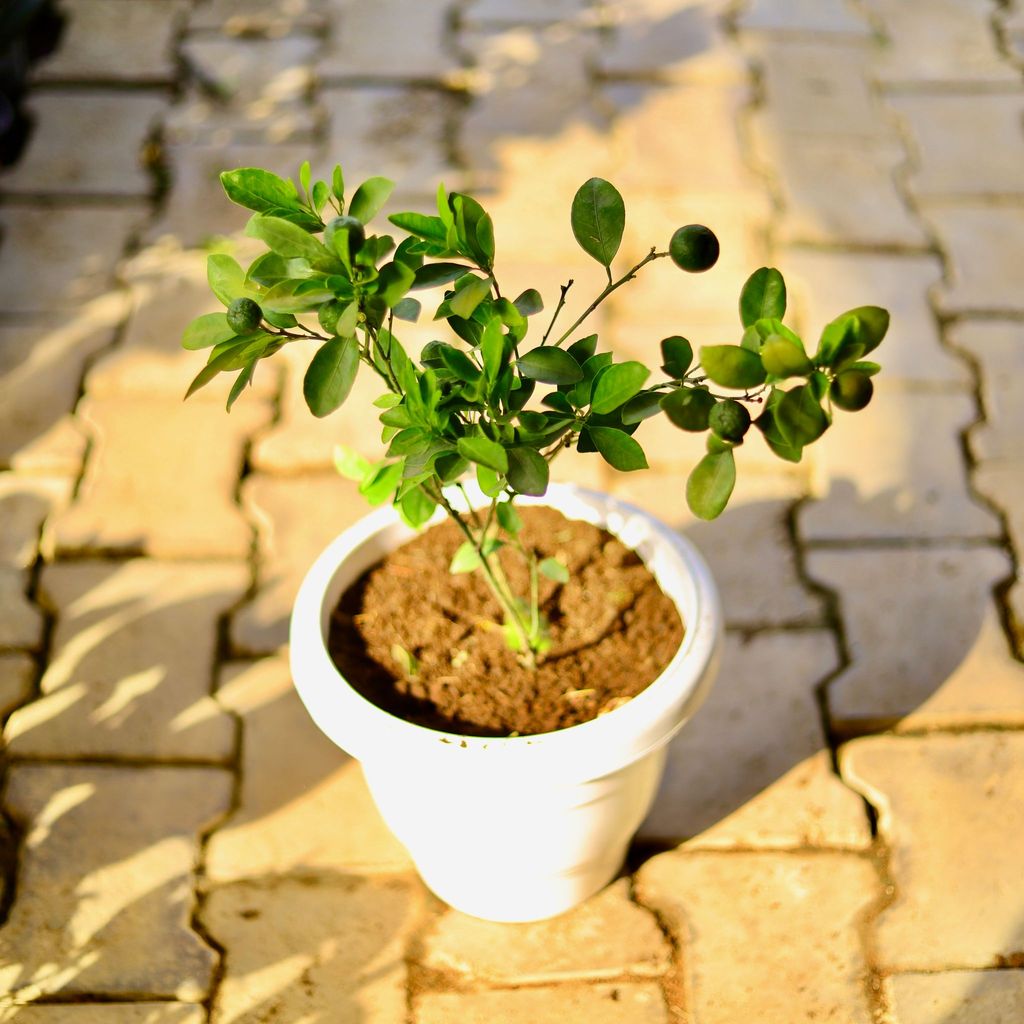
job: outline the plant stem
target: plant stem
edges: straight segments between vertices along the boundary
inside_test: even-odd
[[[544,334],[541,342],[541,346],[546,345],[549,336],[560,313],[565,304],[567,294],[574,283],[574,279],[569,279],[565,285],[560,286],[561,290],[560,298],[547,329]]]
[[[668,256],[669,252],[658,252],[653,246],[648,255],[617,281],[611,281],[576,321],[553,343],[555,347],[559,346],[574,332],[605,299],[621,286],[634,278],[640,269],[653,260]]]

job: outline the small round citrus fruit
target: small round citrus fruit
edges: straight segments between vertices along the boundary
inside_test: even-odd
[[[233,300],[229,306],[226,314],[228,325],[237,335],[242,335],[252,333],[259,327],[263,315],[261,307],[252,299],[245,297],[241,297]]]
[[[324,242],[327,247],[333,250],[334,246],[334,236],[340,230],[348,230],[349,252],[352,257],[361,249],[365,241],[365,231],[362,223],[355,217],[344,215],[335,217],[327,223],[324,232]]]
[[[873,396],[873,383],[867,375],[857,370],[848,370],[840,373],[833,381],[830,390],[831,400],[840,408],[847,411],[858,411],[867,406]]]
[[[736,443],[742,440],[750,425],[751,419],[748,410],[740,403],[731,399],[725,399],[717,403],[711,410],[709,414],[709,426],[716,435],[724,440]]]
[[[706,226],[695,224],[679,227],[674,233],[670,242],[669,251],[671,258],[676,265],[685,271],[692,273],[704,272],[714,266],[718,259],[720,251],[719,241],[714,233]]]

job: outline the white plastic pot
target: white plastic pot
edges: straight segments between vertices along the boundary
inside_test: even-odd
[[[425,883],[448,904],[476,917],[507,922],[543,919],[566,911],[606,885],[620,869],[629,843],[651,806],[663,771],[666,744],[702,703],[716,670],[723,623],[717,591],[705,562],[689,542],[648,514],[614,498],[573,486],[552,484],[540,503],[608,530],[640,555],[667,595],[676,603],[685,627],[684,642],[666,669],[648,688],[622,706],[585,724],[542,735],[506,738],[467,737],[424,728],[387,713],[364,698],[345,681],[327,653],[327,633],[332,612],[342,592],[377,561],[415,535],[389,506],[370,514],[331,543],[308,572],[296,600],[291,621],[290,654],[294,685],[315,722],[329,738],[360,762],[383,819],[409,851]]]

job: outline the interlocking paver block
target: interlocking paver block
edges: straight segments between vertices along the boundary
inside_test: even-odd
[[[281,37],[296,29],[322,29],[326,23],[330,0],[233,0],[207,0],[190,11],[189,26],[191,30],[219,30],[230,36],[264,35],[272,37]]]
[[[210,143],[226,137],[236,141],[277,143],[310,137],[317,127],[317,114],[307,101],[312,85],[312,65],[321,43],[315,37],[299,35],[267,39],[236,39],[214,36],[195,36],[186,40],[180,49],[193,77],[202,87],[190,90],[185,101],[172,108],[166,120],[166,136],[171,143]]]
[[[910,973],[893,975],[887,982],[890,1003],[893,1007],[895,1024],[1014,1024],[1024,1018],[1024,970],[1001,971],[946,971],[939,973]]]
[[[900,114],[909,130],[916,152],[909,184],[913,195],[924,198],[952,197],[967,198],[994,195],[1024,195],[1024,175],[1020,172],[1024,161],[1024,94],[1014,93],[1007,95],[978,94],[967,96],[944,95],[928,96],[909,95],[889,97],[889,106]]]
[[[36,649],[42,641],[43,621],[41,611],[31,603],[26,595],[28,584],[28,575],[23,570],[0,566],[0,649]]]
[[[936,297],[945,312],[964,314],[974,312],[1024,312],[1024,299],[1017,262],[1024,242],[1024,205],[960,204],[927,203],[923,208],[924,214],[933,224],[949,265],[948,282],[936,290]]]
[[[1024,832],[1024,777],[1020,770],[1024,746],[1023,734],[985,732],[957,735],[935,734],[918,738],[876,737],[854,741],[839,752],[842,775],[879,809],[879,831],[891,851],[889,868],[896,895],[874,923],[876,957],[883,970],[906,971],[1005,965],[1024,955],[1024,899],[1020,884],[1020,838]]]
[[[979,493],[988,498],[1005,518],[1011,544],[1017,552],[1024,552],[1024,459],[982,463],[975,471],[972,478]]]
[[[23,1002],[44,995],[148,995],[199,1002],[208,991],[216,955],[189,926],[192,874],[198,851],[198,834],[228,808],[230,774],[213,769],[17,765],[11,769],[5,800],[8,811],[25,827],[16,899],[0,937],[0,986]]]
[[[245,652],[271,652],[287,642],[289,617],[293,600],[303,577],[323,548],[343,530],[365,514],[367,506],[356,485],[332,472],[321,476],[288,478],[249,477],[244,484],[242,500],[257,526],[259,567],[257,596],[234,616],[232,630],[233,643]]]
[[[399,879],[373,880],[341,875],[331,880],[292,880],[268,878],[262,885],[241,883],[213,890],[204,906],[201,918],[215,940],[224,947],[226,971],[212,1008],[212,1024],[261,1024],[268,1021],[330,1021],[339,1024],[394,1024],[407,1018],[405,949],[411,930],[418,922],[424,894],[420,884]]]
[[[55,508],[62,507],[71,495],[72,480],[57,477],[32,476],[10,472],[0,472],[0,521],[3,525],[0,535],[0,565],[24,569],[31,567],[39,551],[39,538],[42,524]]]
[[[805,632],[759,633],[748,641],[728,633],[719,679],[700,712],[670,743],[664,781],[640,835],[646,838],[675,841],[694,836],[691,845],[703,847],[754,847],[787,848],[806,846],[866,847],[871,841],[862,801],[835,777],[828,763],[816,695],[816,688],[839,664],[834,638],[825,629]]]
[[[48,666],[41,681],[42,698],[17,712],[9,722],[4,737],[13,755],[39,757],[137,757],[228,760],[234,747],[234,721],[209,697],[217,639],[217,619],[244,595],[249,573],[243,565],[157,563],[146,559],[113,563],[84,563],[47,567],[41,586],[57,617]]]
[[[448,38],[449,24],[453,11],[452,0],[418,0],[410,4],[380,4],[346,3],[318,65],[317,72],[320,79],[329,82],[350,78],[417,79],[442,79],[459,64]]]
[[[363,871],[409,870],[409,856],[384,824],[371,798],[360,767],[318,731],[294,690],[286,658],[268,658],[244,667],[232,667],[225,672],[216,697],[220,704],[240,717],[243,732],[241,785],[236,812],[212,836],[207,847],[206,876],[216,883],[293,872],[358,870]]]
[[[26,150],[14,169],[4,175],[3,191],[18,194],[55,193],[59,194],[146,197],[153,191],[153,181],[143,162],[143,145],[168,107],[168,101],[155,95],[125,91],[53,91],[34,93],[27,102],[37,125]]]
[[[860,47],[841,47],[816,41],[785,41],[765,38],[751,47],[764,75],[765,103],[761,113],[769,131],[784,135],[830,137],[837,146],[845,139],[850,144],[858,144],[862,140],[882,140],[894,138],[894,132],[871,92],[866,76],[865,50]]]
[[[672,852],[654,858],[641,869],[636,882],[640,903],[654,909],[679,942],[690,997],[689,1014],[701,1024],[732,1024],[754,1020],[762,1024],[791,1024],[798,1020],[869,1024],[873,1019],[867,1000],[866,967],[857,928],[881,892],[874,869],[866,859],[847,854],[705,853]]]
[[[965,320],[950,326],[948,336],[952,345],[969,353],[978,367],[985,421],[973,427],[969,433],[969,444],[976,459],[983,460],[1024,459],[1024,323],[1011,321],[975,321]]]
[[[738,22],[742,30],[788,34],[837,35],[841,37],[856,37],[869,35],[869,27],[864,19],[857,16],[850,6],[842,0],[753,0],[740,15]]]
[[[1009,85],[1019,81],[1019,74],[999,53],[991,23],[994,12],[987,0],[933,0],[925,7],[896,0],[868,0],[864,7],[877,18],[885,34],[884,42],[875,53],[873,71],[876,77],[886,85],[990,84]]]
[[[751,628],[771,625],[819,623],[822,619],[822,601],[801,582],[787,522],[792,505],[805,493],[798,478],[784,475],[763,476],[741,470],[730,503],[721,518],[710,524],[696,519],[685,504],[686,473],[659,471],[641,474],[610,473],[610,492],[647,510],[672,527],[681,530],[698,546],[711,568],[722,597],[728,625]],[[758,551],[758,558],[751,560],[750,551]]]
[[[470,24],[482,22],[503,24],[536,25],[580,18],[587,13],[588,0],[470,0],[463,14],[464,21]]]
[[[670,1019],[663,994],[654,983],[604,983],[597,985],[564,985],[553,988],[540,987],[514,990],[466,993],[428,992],[416,1000],[414,1021],[419,1024],[512,1024],[527,1021],[534,1024],[667,1024]]]
[[[66,20],[59,46],[54,54],[41,63],[34,75],[35,81],[173,82],[177,71],[173,50],[176,35],[180,30],[188,5],[184,0],[135,0],[127,5],[118,0],[71,0],[62,4],[61,11]]]
[[[241,232],[252,213],[228,201],[218,181],[221,171],[242,167],[260,167],[294,179],[302,162],[307,159],[314,160],[316,154],[309,144],[239,144],[226,139],[206,145],[165,145],[163,153],[172,186],[158,218],[145,232],[146,239],[158,239],[169,235],[185,247],[201,245],[215,237]]]
[[[22,653],[0,654],[0,719],[4,717],[31,697],[37,670],[35,660],[29,655]]]
[[[624,974],[653,977],[663,974],[669,968],[670,950],[652,914],[629,900],[629,880],[621,879],[570,912],[549,920],[511,926],[483,921],[452,910],[443,916],[424,939],[423,965],[432,970],[498,985],[609,978]]]
[[[813,551],[807,559],[810,576],[837,591],[852,663],[829,685],[828,698],[834,726],[845,733],[897,726],[902,729],[972,724],[1024,724],[1024,667],[1012,657],[990,594],[996,583],[1006,579],[1011,570],[1007,556],[993,548],[922,548],[826,551]]]
[[[159,557],[245,557],[251,546],[251,531],[233,497],[241,467],[244,444],[269,413],[263,404],[253,399],[238,402],[229,417],[218,404],[134,397],[85,400],[79,410],[95,441],[77,501],[54,521],[54,543],[57,551],[143,553]]]
[[[48,1005],[11,1005],[7,1007],[0,1006],[0,1022],[15,1024],[203,1024],[205,1017],[203,1009],[199,1006],[176,1003],[141,1002],[100,1004],[92,1003]]]
[[[792,248],[779,253],[778,265],[784,274],[808,346],[814,349],[823,327],[842,312],[866,304],[882,306],[891,312],[890,328],[881,346],[872,356],[885,367],[885,381],[912,384],[969,386],[972,377],[963,360],[943,349],[934,313],[928,302],[928,291],[940,283],[943,269],[933,256],[811,251]]]
[[[901,392],[882,376],[878,377],[873,401],[866,409],[854,415],[837,411],[832,427],[818,443],[815,491],[823,497],[800,508],[797,532],[807,540],[966,538],[998,537],[999,529],[995,516],[971,496],[958,438],[962,430],[977,417],[973,402],[967,395]]]
[[[61,210],[58,216],[50,209],[8,206],[0,209],[0,229],[3,233],[3,243],[0,247],[0,308],[6,313],[44,313],[80,307],[85,300],[95,299],[111,286],[115,266],[131,233],[141,223],[141,207],[121,206],[91,206]],[[111,300],[105,297],[81,310],[67,329],[76,335],[97,326],[96,316],[104,325]]]

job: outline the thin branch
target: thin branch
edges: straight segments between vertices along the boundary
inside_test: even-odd
[[[541,343],[542,346],[546,344],[549,336],[560,313],[565,304],[567,294],[574,283],[574,279],[569,279],[565,285],[560,286],[561,290],[560,298],[548,327],[543,336]]]

